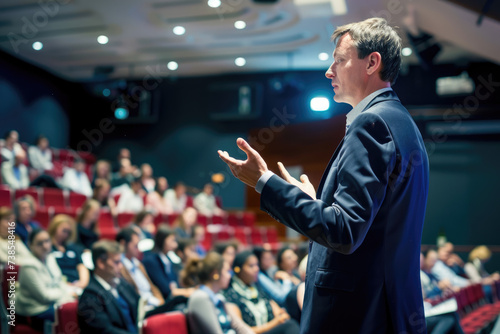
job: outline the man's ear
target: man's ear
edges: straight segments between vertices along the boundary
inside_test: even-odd
[[[367,56],[367,67],[366,67],[368,76],[369,75],[371,75],[377,72],[377,71],[381,71],[383,66],[380,53],[378,52],[373,52]]]

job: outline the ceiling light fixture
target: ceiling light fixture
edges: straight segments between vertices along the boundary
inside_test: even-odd
[[[32,44],[32,48],[37,51],[39,51],[43,48],[43,44],[41,42],[37,41]]]
[[[221,6],[221,1],[219,0],[208,0],[208,6],[212,8],[217,8]]]
[[[329,58],[329,54],[325,52],[322,52],[318,54],[318,56],[319,60],[324,61],[328,60]]]
[[[242,57],[239,57],[235,59],[235,64],[240,67],[244,66],[246,63],[246,59]]]
[[[97,40],[99,44],[103,45],[108,43],[109,42],[109,38],[108,37],[104,35],[99,35],[101,36],[98,36]]]
[[[186,30],[183,26],[175,26],[173,29],[173,33],[176,35],[180,35],[178,36],[185,34]]]
[[[245,28],[246,26],[246,22],[244,21],[239,20],[234,23],[234,26],[235,28],[240,30]]]
[[[169,63],[168,61],[167,67],[169,70],[174,71],[178,69],[178,63],[174,61],[170,61]]]

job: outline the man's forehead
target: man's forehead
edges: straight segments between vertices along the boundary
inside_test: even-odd
[[[352,39],[348,33],[346,33],[338,39],[336,46],[333,53],[333,56],[338,55],[344,54],[344,55],[349,52],[350,48],[354,47],[353,46],[352,43]]]

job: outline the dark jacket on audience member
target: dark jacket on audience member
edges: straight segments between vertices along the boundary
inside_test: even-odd
[[[178,285],[178,276],[176,272],[175,265],[170,260],[170,268],[166,270],[166,266],[162,260],[159,254],[155,252],[151,252],[144,255],[143,264],[151,280],[158,288],[161,292],[165,300],[170,297],[171,291],[170,285],[173,281]]]
[[[78,309],[78,323],[82,333],[87,333],[98,334],[96,333],[128,334],[126,322],[119,305],[116,299],[111,292],[106,290],[93,276],[90,281],[79,300]],[[133,287],[124,280],[120,280],[120,283],[116,288],[121,297],[126,300],[130,308],[133,322],[137,323],[139,296],[135,291]]]

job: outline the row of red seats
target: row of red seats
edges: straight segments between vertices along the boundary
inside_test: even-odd
[[[80,208],[87,199],[85,195],[65,190],[53,188],[42,188],[32,187],[25,189],[12,190],[6,185],[1,184],[0,187],[0,206],[5,206],[12,207],[12,203],[19,198],[29,194],[35,201],[38,207],[51,207],[72,208],[76,209]]]

